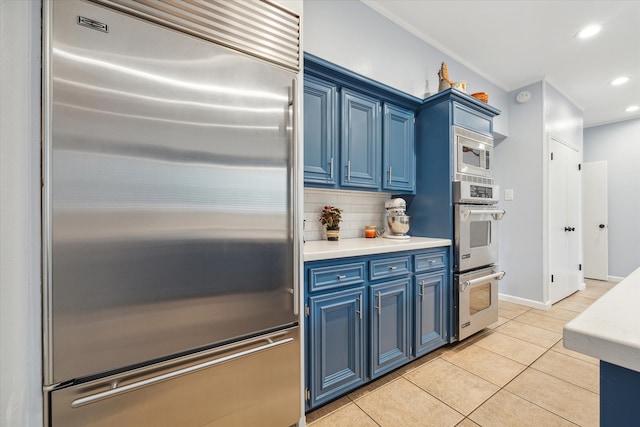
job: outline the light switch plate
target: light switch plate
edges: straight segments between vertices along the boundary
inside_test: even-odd
[[[513,200],[514,196],[514,190],[512,189],[505,189],[505,194],[504,199],[507,200]]]

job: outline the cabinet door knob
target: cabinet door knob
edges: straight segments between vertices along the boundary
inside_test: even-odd
[[[600,229],[604,229],[605,227],[605,225],[604,224],[600,224],[599,227]]]

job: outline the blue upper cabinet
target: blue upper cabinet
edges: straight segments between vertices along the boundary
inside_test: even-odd
[[[385,103],[384,107],[383,164],[382,189],[387,190],[409,192],[415,192],[415,136],[414,132],[415,124],[414,111],[404,109]]]
[[[304,105],[304,181],[306,186],[332,188],[356,189],[370,191],[387,191],[397,193],[415,193],[415,138],[414,113],[422,100],[350,71],[309,54],[304,54],[304,78],[305,82]]]
[[[341,95],[342,105],[341,165],[342,163],[341,186],[348,187],[379,189],[380,181],[381,126],[380,115],[381,105],[378,100],[344,88]]]
[[[336,85],[311,77],[305,77],[304,84],[304,179],[305,183],[312,183],[332,186],[336,186],[337,146],[337,92]]]

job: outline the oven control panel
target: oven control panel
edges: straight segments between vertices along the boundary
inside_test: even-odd
[[[499,202],[499,186],[495,185],[474,183],[463,181],[453,181],[453,203],[466,203],[489,204],[493,204]]]

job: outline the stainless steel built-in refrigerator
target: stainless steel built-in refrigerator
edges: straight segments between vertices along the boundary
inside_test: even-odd
[[[292,425],[300,419],[301,395],[297,268],[298,257],[295,209],[297,194],[297,164],[294,140],[295,82],[299,67],[299,17],[266,1],[199,1],[70,0],[44,2],[44,230],[45,294],[44,317],[44,385],[47,423],[54,426],[139,426]]]

